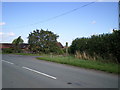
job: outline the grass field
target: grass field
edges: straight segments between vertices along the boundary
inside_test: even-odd
[[[71,56],[57,56],[43,55],[43,57],[37,57],[37,59],[42,60],[50,61],[53,62],[57,62],[58,63],[71,65],[84,68],[92,69],[99,70],[111,73],[115,73],[116,74],[120,73],[118,69],[118,64],[110,63],[104,63],[99,61],[85,60],[77,59]]]

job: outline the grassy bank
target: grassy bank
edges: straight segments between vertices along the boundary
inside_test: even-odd
[[[40,54],[36,54],[26,53],[15,53],[13,54],[20,55],[24,55],[35,56],[40,56]]]
[[[39,57],[36,59],[50,61],[59,63],[64,64],[73,65],[74,66],[86,68],[91,69],[99,70],[111,73],[116,73],[114,74],[120,73],[118,70],[118,64],[110,63],[105,63],[97,61],[85,60],[77,59],[71,56],[56,56],[44,55],[43,57]]]
[[[14,54],[19,55],[23,55],[36,56],[41,56],[41,54],[37,54],[25,53],[1,53],[4,54]]]

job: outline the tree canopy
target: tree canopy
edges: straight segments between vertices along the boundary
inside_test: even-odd
[[[24,42],[22,38],[21,37],[20,35],[18,38],[14,39],[12,43],[13,45],[14,50],[17,54],[17,52],[21,52],[20,45]]]
[[[59,53],[57,52],[61,49],[57,46],[56,42],[57,44],[57,39],[59,36],[58,35],[53,33],[53,32],[46,30],[46,31],[42,29],[40,30],[36,29],[38,30],[35,30],[29,34],[28,39],[28,44],[31,46],[29,48],[32,52],[37,53],[42,53],[40,52],[48,53],[52,52],[55,53],[53,52],[57,53]]]
[[[22,38],[21,37],[20,35],[19,37],[13,40],[12,44],[17,44],[15,45],[22,44],[24,42]]]

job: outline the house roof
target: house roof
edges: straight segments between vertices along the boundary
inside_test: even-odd
[[[0,48],[9,48],[13,47],[13,44],[11,43],[0,43]],[[23,43],[22,46],[25,45],[29,45],[27,43]]]
[[[0,43],[0,48],[9,48],[13,47],[13,44],[11,43]],[[59,42],[55,43],[59,46],[57,47],[64,48],[62,44]],[[24,43],[21,45],[21,48],[24,48],[28,45],[30,44]]]
[[[65,47],[59,42],[57,42],[58,47],[63,48]]]

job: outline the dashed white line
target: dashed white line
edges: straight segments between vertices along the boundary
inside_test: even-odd
[[[34,72],[48,77],[54,79],[58,79],[56,77],[46,74],[45,73],[34,70],[27,67],[21,67],[23,68]]]
[[[2,60],[2,61],[10,64],[14,64],[14,63],[6,61],[7,60]]]
[[[53,79],[58,79],[55,77],[47,74],[33,69],[26,67],[23,66],[22,68],[26,69],[39,74],[46,76]],[[14,64],[14,63],[6,61],[7,60],[2,60],[2,62],[5,62],[10,64]]]

